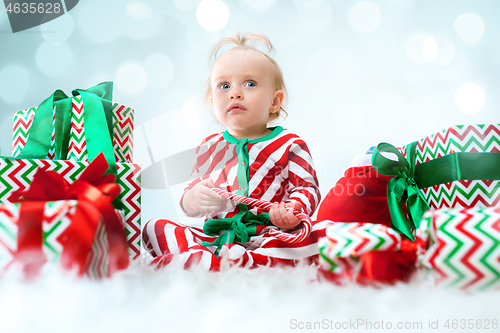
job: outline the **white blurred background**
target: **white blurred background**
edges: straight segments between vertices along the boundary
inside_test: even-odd
[[[316,164],[323,197],[341,176],[354,157],[382,141],[400,146],[456,124],[498,122],[500,98],[496,92],[500,87],[500,2],[493,0],[474,1],[458,0],[375,0],[367,1],[351,0],[142,0],[82,0],[72,11],[44,25],[13,34],[4,8],[0,9],[0,144],[2,155],[11,156],[12,116],[15,111],[36,106],[56,89],[62,89],[69,95],[74,88],[86,88],[107,80],[114,81],[114,101],[135,108],[135,161],[143,166],[143,223],[154,216],[184,221],[176,205],[185,183],[174,185],[165,175],[166,157],[195,147],[203,137],[222,130],[203,104],[205,82],[209,74],[208,57],[211,46],[221,38],[239,32],[262,32],[273,42],[277,51],[275,57],[283,70],[289,93],[288,118],[280,124],[300,135],[308,144]]]

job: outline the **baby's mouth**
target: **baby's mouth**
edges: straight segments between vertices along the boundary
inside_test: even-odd
[[[229,107],[228,112],[235,111],[247,110],[246,109],[246,108],[241,105],[237,103],[233,104]]]

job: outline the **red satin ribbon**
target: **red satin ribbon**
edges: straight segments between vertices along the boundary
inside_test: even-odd
[[[102,216],[105,226],[109,248],[109,258],[108,275],[115,271],[126,268],[129,262],[126,238],[122,221],[115,212],[112,202],[120,193],[119,185],[114,182],[116,178],[112,175],[103,175],[108,168],[107,162],[102,152],[90,164],[73,184],[69,184],[61,175],[56,172],[39,169],[35,175],[29,189],[25,191],[17,191],[12,194],[8,201],[21,203],[18,227],[18,248],[16,258],[21,264],[25,278],[32,279],[39,275],[45,259],[42,252],[43,236],[42,224],[44,213],[45,202],[61,200],[79,200],[70,225],[65,230],[58,238],[63,247],[61,263],[67,269],[77,266],[79,276],[84,274],[88,256],[91,250],[98,224]]]

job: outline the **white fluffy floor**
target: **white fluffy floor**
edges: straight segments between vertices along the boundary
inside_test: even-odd
[[[295,332],[300,331],[391,332],[498,332],[500,329],[478,330],[445,329],[444,324],[447,319],[481,319],[500,319],[499,292],[467,294],[454,290],[437,289],[418,276],[412,283],[380,288],[362,287],[352,284],[338,286],[325,281],[318,281],[315,267],[243,269],[232,268],[219,273],[209,273],[194,269],[186,271],[174,264],[160,271],[154,271],[148,267],[136,263],[128,269],[105,281],[95,282],[84,280],[77,280],[72,276],[55,273],[45,275],[35,283],[28,284],[20,282],[17,272],[9,272],[0,282],[0,333],[19,332],[109,332],[163,332],[204,332]],[[422,322],[421,328],[396,329],[398,322],[409,327],[415,322]],[[439,329],[429,329],[429,323],[438,320]],[[371,322],[372,328],[360,322]],[[347,326],[358,322],[359,326]],[[387,329],[389,322],[393,329]]]

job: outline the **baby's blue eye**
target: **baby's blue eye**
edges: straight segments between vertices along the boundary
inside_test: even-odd
[[[245,83],[245,86],[248,87],[255,87],[256,85],[256,83],[252,81],[249,81]]]
[[[219,85],[219,88],[222,89],[228,89],[230,88],[229,84],[225,83],[223,83]]]

